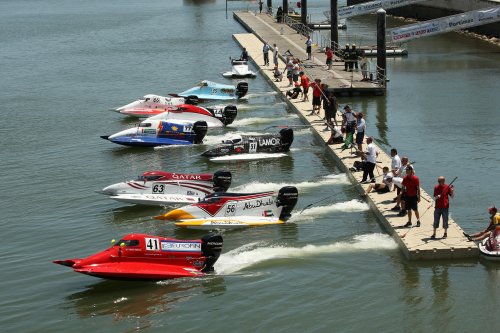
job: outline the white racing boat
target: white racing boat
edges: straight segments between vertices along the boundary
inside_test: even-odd
[[[178,204],[195,203],[208,194],[215,192],[226,192],[231,183],[232,177],[231,172],[222,170],[211,174],[184,174],[159,171],[149,171],[145,172],[135,180],[117,183],[106,187],[98,192],[108,195],[113,199],[122,202],[145,205],[161,206],[171,204]]]
[[[181,97],[166,97],[153,94],[147,94],[139,99],[118,108],[112,110],[120,113],[127,114],[132,114],[136,112],[147,110],[161,109],[166,110],[184,104],[196,105],[198,102],[197,96]]]
[[[232,105],[224,106],[216,106],[204,108],[192,105],[183,105],[175,109],[166,111],[156,115],[151,116],[146,120],[175,120],[190,121],[194,122],[199,121],[206,121],[208,128],[221,127],[232,124],[237,115],[237,107]]]
[[[298,192],[296,187],[292,186],[285,186],[280,189],[278,193],[271,192],[251,193],[214,193],[209,195],[199,202],[173,210],[163,215],[157,216],[154,219],[177,221],[175,225],[183,228],[198,229],[229,229],[278,224],[283,224],[291,217],[291,213],[297,202],[298,198]]]
[[[232,59],[231,62],[232,67],[231,71],[228,71],[222,74],[224,77],[229,78],[245,78],[249,77],[253,78],[256,77],[256,73],[248,69],[248,61],[240,59]]]
[[[489,237],[485,239],[478,243],[479,249],[484,258],[489,260],[500,261],[500,229],[496,229],[491,232]]]

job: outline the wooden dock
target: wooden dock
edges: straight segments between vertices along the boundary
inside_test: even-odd
[[[394,212],[390,210],[394,205],[392,200],[395,196],[394,192],[384,194],[370,193],[366,199],[376,214],[382,226],[398,242],[403,253],[409,260],[463,259],[468,258],[477,258],[479,254],[478,249],[474,243],[467,241],[460,226],[451,218],[449,222],[448,236],[445,240],[441,238],[443,230],[439,228],[436,240],[431,240],[433,217],[433,199],[422,190],[422,199],[419,205],[421,227],[407,228],[401,228],[407,221],[407,216],[400,217]],[[273,88],[282,93],[282,97],[304,122],[311,125],[313,133],[323,141],[327,141],[330,135],[330,131],[323,131],[325,127],[323,120],[319,116],[306,117],[312,108],[311,102],[303,102],[299,100],[288,100],[284,94],[288,89],[288,82],[285,78],[282,82],[274,82],[272,67],[262,66],[262,50],[263,44],[260,38],[253,34],[236,34],[232,36],[241,47],[245,47],[259,69],[261,75],[270,83]],[[330,145],[325,148],[337,162],[339,166],[351,179],[359,185],[360,194],[368,186],[360,184],[363,172],[352,172],[348,170],[357,158],[351,153],[350,149],[342,150],[341,145]],[[292,46],[286,35],[279,35],[265,37],[270,44],[275,43],[286,49]],[[378,147],[380,153],[378,159],[382,166],[390,166],[391,162],[390,156]],[[282,69],[285,64],[281,59],[279,65]],[[414,226],[417,220],[413,217]]]
[[[262,41],[266,41],[272,46],[275,42],[284,61],[283,53],[288,51],[302,61],[306,72],[311,79],[320,78],[322,82],[327,84],[335,90],[337,96],[374,95],[384,95],[386,88],[385,83],[374,81],[361,81],[362,77],[361,70],[352,72],[344,71],[344,62],[338,61],[334,61],[331,70],[327,70],[325,65],[326,61],[326,57],[325,53],[320,51],[317,45],[313,45],[312,50],[312,60],[307,60],[306,47],[306,37],[299,34],[294,30],[285,24],[276,23],[272,16],[265,14],[256,14],[252,12],[234,12],[233,17],[249,31]],[[263,62],[263,56],[262,52],[254,59],[260,66]],[[335,56],[334,60],[338,60]],[[284,68],[284,65],[279,68]]]

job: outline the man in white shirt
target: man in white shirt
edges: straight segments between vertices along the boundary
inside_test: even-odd
[[[367,143],[367,149],[364,153],[363,151],[363,156],[366,161],[364,164],[363,173],[362,183],[367,181],[367,177],[369,176],[372,183],[375,183],[374,169],[376,165],[378,153],[378,151],[376,147],[373,142],[373,140],[371,137],[367,137],[366,141]]]

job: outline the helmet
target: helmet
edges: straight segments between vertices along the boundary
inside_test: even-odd
[[[495,214],[497,212],[497,208],[494,206],[488,208],[488,212],[491,214]]]

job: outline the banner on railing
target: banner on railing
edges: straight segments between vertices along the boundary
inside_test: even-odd
[[[375,12],[382,8],[387,9],[405,6],[415,3],[427,1],[429,0],[380,0],[376,1],[373,1],[357,5],[338,7],[338,18],[341,19]]]
[[[389,30],[389,35],[393,42],[404,42],[413,39],[452,31],[477,26],[494,22],[500,21],[500,6],[497,7],[486,9],[467,12],[460,14],[444,17],[420,23],[413,24]]]

